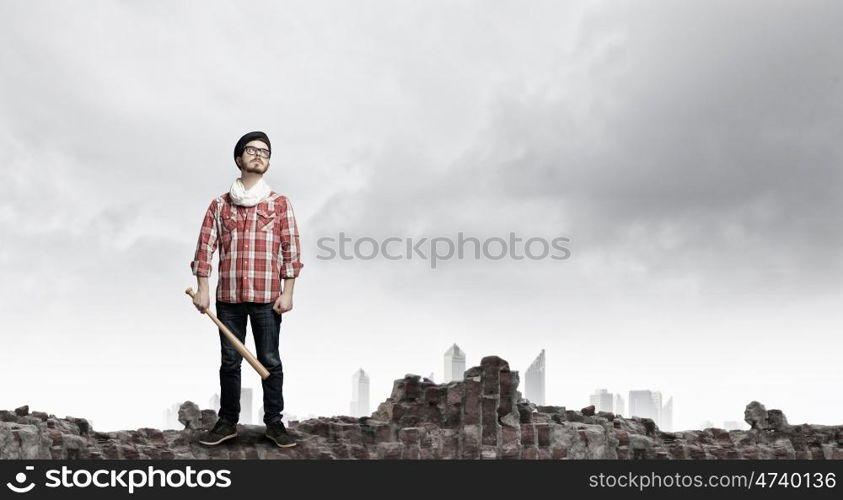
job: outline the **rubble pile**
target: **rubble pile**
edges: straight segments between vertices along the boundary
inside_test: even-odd
[[[511,371],[507,362],[496,356],[487,356],[479,366],[467,370],[463,380],[439,385],[414,374],[395,381],[391,395],[370,417],[323,417],[290,423],[289,430],[297,439],[297,447],[280,449],[264,437],[264,426],[238,425],[238,437],[219,446],[207,447],[197,443],[198,435],[213,426],[217,414],[212,410],[201,410],[189,400],[180,406],[179,419],[185,429],[161,430],[150,428],[113,432],[96,432],[84,418],[60,417],[22,407],[12,411],[0,410],[0,459],[820,459],[843,459],[843,426],[791,425],[780,410],[766,410],[762,404],[753,401],[745,409],[745,419],[751,429],[730,431],[714,428],[677,432],[662,432],[650,418],[624,417],[586,407],[577,411],[558,406],[537,406],[520,397],[518,371]]]

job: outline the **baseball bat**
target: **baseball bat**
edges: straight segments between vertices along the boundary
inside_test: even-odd
[[[258,373],[263,380],[271,376],[269,372],[226,326],[210,311],[206,311],[205,314],[215,323],[232,345],[241,355]],[[184,292],[193,298],[196,293],[189,287]]]

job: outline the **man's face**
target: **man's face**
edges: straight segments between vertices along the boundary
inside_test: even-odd
[[[242,172],[247,172],[252,173],[263,174],[268,170],[269,164],[269,158],[265,158],[261,155],[268,152],[270,148],[262,141],[258,140],[254,140],[247,143],[243,153],[237,160],[238,165]]]

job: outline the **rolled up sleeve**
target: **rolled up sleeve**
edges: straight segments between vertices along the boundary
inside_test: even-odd
[[[298,278],[303,265],[300,258],[301,252],[299,233],[293,209],[289,199],[283,197],[284,205],[281,220],[281,251],[278,257],[279,261],[280,279]]]
[[[204,217],[198,240],[194,257],[190,264],[193,275],[200,277],[209,277],[211,273],[212,267],[211,263],[213,254],[217,247],[217,227],[215,217],[217,203],[215,199],[211,203]]]

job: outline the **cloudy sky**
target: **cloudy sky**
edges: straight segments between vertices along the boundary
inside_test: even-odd
[[[742,419],[744,406],[754,399],[783,410],[792,423],[843,424],[843,402],[836,396],[841,380],[843,272],[843,147],[843,58],[839,3],[830,1],[646,2],[385,1],[349,2],[95,1],[78,4],[0,0],[0,145],[5,195],[0,199],[2,344],[0,351],[0,409],[29,404],[31,409],[90,418],[99,431],[162,425],[164,408],[190,398],[205,407],[218,386],[219,344],[214,325],[195,311],[183,289],[196,284],[189,267],[204,212],[212,198],[226,191],[238,173],[230,155],[236,139],[249,130],[266,130],[274,147],[267,183],[293,201],[302,237],[304,269],[296,285],[294,310],[284,315],[281,338],[287,411],[299,416],[348,414],[352,374],[361,366],[371,377],[372,411],[406,372],[443,378],[443,353],[454,342],[467,352],[469,366],[494,353],[523,373],[542,348],[547,352],[547,403],[580,409],[596,387],[619,393],[649,388],[674,397],[674,429]],[[317,241],[342,234],[354,239],[509,238],[569,238],[569,259],[443,259],[433,268],[427,259],[321,259]],[[243,363],[244,385],[260,392],[260,379]]]

